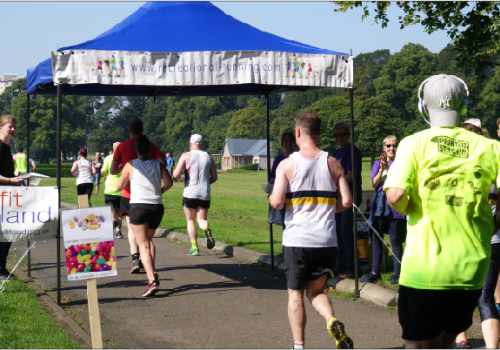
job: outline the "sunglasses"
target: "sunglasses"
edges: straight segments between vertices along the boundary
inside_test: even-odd
[[[395,144],[388,144],[384,145],[386,148],[395,148],[398,146]]]
[[[334,133],[334,137],[341,137],[349,135],[348,133]]]

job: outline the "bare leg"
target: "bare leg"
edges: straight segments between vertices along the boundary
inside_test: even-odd
[[[288,289],[288,316],[291,330],[295,346],[296,345],[304,345],[304,333],[306,322],[306,315],[304,305],[304,290],[296,290]]]
[[[328,322],[334,315],[333,308],[330,299],[325,290],[327,277],[323,276],[313,281],[310,281],[307,285],[306,292],[307,296],[315,310],[325,319],[325,322]]]
[[[130,251],[130,254],[133,255],[137,253],[138,253],[138,248],[134,232],[132,226],[129,221],[129,215],[125,216],[127,224],[128,224],[128,239]]]
[[[455,339],[455,342],[456,344],[465,343],[469,340],[468,339],[465,333],[466,332],[460,332]]]
[[[490,319],[484,320],[481,324],[483,336],[485,342],[486,348],[491,349],[495,349],[498,347],[500,336],[500,321],[494,318]]]
[[[149,283],[151,283],[155,280],[154,276],[154,272],[153,261],[151,255],[150,241],[147,236],[147,225],[135,225],[131,224],[128,226],[132,227],[136,237],[137,242],[138,242],[141,259],[148,278]]]
[[[196,217],[199,228],[203,230],[207,230],[208,228],[208,209],[206,208],[199,208],[197,212],[197,217]]]
[[[154,235],[156,230],[148,228],[147,231],[147,237],[149,242],[150,254],[152,262],[152,264],[153,272],[156,273],[156,267],[155,263],[156,253],[155,245],[153,241],[153,237]]]
[[[197,247],[197,236],[195,223],[196,211],[197,210],[189,208],[183,207],[187,223],[187,230],[192,246],[194,242],[195,243]]]

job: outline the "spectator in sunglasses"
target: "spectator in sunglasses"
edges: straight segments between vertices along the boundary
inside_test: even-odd
[[[399,280],[400,270],[400,263],[402,256],[402,247],[406,234],[406,222],[405,217],[389,206],[383,187],[389,168],[392,164],[396,156],[397,138],[393,135],[389,135],[383,139],[383,150],[381,156],[373,164],[371,171],[371,178],[373,187],[375,191],[370,212],[370,220],[375,229],[383,236],[379,238],[373,231],[371,240],[372,248],[372,262],[371,271],[361,277],[360,281],[375,283],[380,279],[380,269],[382,260],[383,248],[383,243],[381,239],[386,232],[389,236],[393,253],[393,273],[391,279],[391,284],[397,284]]]

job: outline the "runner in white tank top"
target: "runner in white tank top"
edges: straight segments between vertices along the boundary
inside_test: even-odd
[[[214,161],[207,152],[201,150],[201,146],[202,136],[198,134],[193,134],[190,139],[190,151],[182,154],[176,167],[173,173],[173,177],[178,180],[185,174],[185,186],[183,194],[183,203],[184,211],[187,223],[187,229],[191,244],[188,255],[195,256],[199,255],[195,218],[200,228],[204,231],[206,236],[207,248],[211,249],[216,245],[211,231],[208,226],[208,210],[210,206],[210,185],[217,180],[217,173]]]
[[[155,266],[155,248],[152,239],[155,231],[159,226],[163,216],[164,208],[162,204],[162,193],[167,190],[172,186],[172,180],[170,175],[166,169],[161,165],[159,160],[152,159],[150,143],[146,137],[143,136],[137,139],[136,147],[138,158],[130,161],[124,167],[118,185],[119,188],[123,189],[130,183],[131,194],[129,216],[129,225],[134,234],[139,247],[140,256],[148,278],[148,284],[146,289],[142,296],[147,297],[151,296],[157,292],[160,283]]]
[[[289,156],[294,175],[289,184],[289,190],[286,195],[285,229],[283,233],[283,246],[296,247],[337,247],[337,240],[335,226],[335,210],[337,194],[337,187],[330,173],[328,165],[328,152],[320,151],[317,158],[306,158],[298,151]]]
[[[210,190],[211,168],[211,159],[207,152],[195,149],[194,149],[189,152],[189,159],[186,160],[186,166],[185,187],[183,193],[183,198],[198,199],[208,201],[210,200]]]
[[[85,147],[81,147],[79,153],[79,159],[73,162],[71,170],[71,174],[76,177],[77,191],[77,195],[87,194],[88,196],[89,206],[93,189],[93,176],[95,173],[95,169],[93,165],[90,161],[86,159],[87,155],[87,150]]]
[[[328,274],[335,266],[337,242],[335,228],[335,212],[352,206],[352,197],[341,165],[337,160],[318,148],[321,120],[312,113],[305,113],[296,120],[295,137],[300,150],[281,162],[277,168],[275,184],[269,202],[272,207],[278,209],[286,205],[285,226],[283,237],[283,252],[286,270],[288,294],[288,314],[295,348],[304,347],[305,315],[304,294],[305,290],[312,305],[325,319],[327,331],[335,340],[337,348],[353,348],[352,341],[345,332],[343,324],[335,318],[330,298],[326,293],[326,283]]]

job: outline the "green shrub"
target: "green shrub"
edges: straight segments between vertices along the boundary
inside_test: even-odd
[[[37,172],[51,177],[56,177],[56,165],[54,164],[37,164]],[[64,177],[72,177],[71,172],[70,172],[72,164],[68,163],[63,163],[61,167],[61,176]]]
[[[241,166],[240,165],[239,169],[244,170],[258,170],[258,164],[249,164]]]

